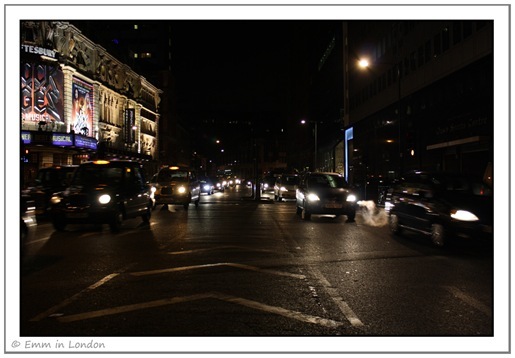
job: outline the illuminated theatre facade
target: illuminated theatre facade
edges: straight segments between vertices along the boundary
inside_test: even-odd
[[[109,54],[101,47],[82,35],[80,30],[67,22],[51,21],[21,21],[20,71],[21,75],[21,141],[22,185],[30,184],[39,168],[58,165],[74,165],[97,158],[114,159],[130,159],[142,162],[150,174],[157,167],[158,145],[159,105],[162,91]]]

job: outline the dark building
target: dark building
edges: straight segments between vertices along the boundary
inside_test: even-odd
[[[346,58],[345,79],[345,135],[345,166],[346,174],[351,182],[362,184],[372,177],[395,178],[405,171],[416,169],[458,172],[483,178],[492,182],[493,143],[493,21],[349,21],[345,27],[344,37],[348,44],[344,53]],[[359,68],[358,61],[365,58],[369,60],[368,68]]]

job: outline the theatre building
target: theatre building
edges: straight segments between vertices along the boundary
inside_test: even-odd
[[[22,187],[31,183],[40,168],[57,165],[76,165],[82,162],[99,158],[112,159],[129,159],[141,162],[149,174],[157,171],[159,110],[161,91],[141,76],[109,54],[101,47],[82,35],[80,30],[67,22],[51,21],[21,21],[21,61],[20,66],[21,102],[20,150],[22,169],[21,181]]]

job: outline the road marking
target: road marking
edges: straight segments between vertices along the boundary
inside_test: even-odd
[[[39,321],[55,313],[60,309],[77,300],[82,295],[99,287],[105,283],[116,277],[120,273],[114,273],[105,277],[99,281],[90,286],[74,295],[66,299],[60,303],[52,307],[46,311],[41,313],[30,320],[31,322]]]
[[[129,268],[135,264],[131,264],[126,266],[117,272],[110,274],[79,292],[47,310],[35,316],[35,317],[29,320],[33,322],[39,321],[48,317],[64,307],[75,301],[83,295],[101,286],[125,271]]]
[[[225,249],[235,249],[251,251],[264,252],[277,252],[273,250],[261,249],[257,249],[241,246],[237,246],[231,245],[229,246],[222,246],[210,248],[200,249],[188,250],[180,251],[168,252],[168,254],[173,255],[189,254],[194,253],[210,251]]]
[[[445,286],[445,287],[449,292],[469,305],[477,309],[485,314],[489,317],[492,317],[492,309],[486,305],[474,298],[468,295],[461,290],[456,287],[452,286]]]
[[[174,272],[184,271],[191,270],[214,267],[219,267],[224,266],[233,267],[253,271],[266,273],[276,275],[300,279],[305,279],[305,276],[303,275],[280,271],[273,270],[263,269],[253,266],[234,263],[217,263],[213,264],[209,264],[188,266],[179,267],[162,269],[145,271],[135,272],[130,273],[130,275],[137,276],[143,276]]]
[[[67,323],[94,318],[146,309],[205,299],[216,299],[227,302],[278,315],[292,319],[331,328],[336,328],[343,325],[344,323],[316,316],[304,314],[300,312],[286,309],[279,307],[267,305],[259,302],[215,292],[210,293],[206,293],[180,297],[174,297],[147,302],[122,306],[72,315],[58,317],[57,320],[63,323]]]
[[[351,324],[352,326],[357,327],[363,327],[364,325],[350,307],[343,299],[336,290],[323,275],[319,270],[315,268],[311,268],[311,271],[335,303],[340,310]]]

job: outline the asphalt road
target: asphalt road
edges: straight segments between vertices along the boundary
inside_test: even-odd
[[[79,344],[103,344],[99,337],[218,337],[225,350],[234,349],[222,338],[237,337],[411,337],[493,337],[493,254],[487,245],[462,245],[448,249],[433,248],[427,239],[418,236],[394,237],[387,230],[381,210],[372,214],[365,210],[358,215],[355,222],[346,222],[345,217],[336,218],[313,216],[311,221],[304,221],[296,214],[294,202],[257,201],[250,198],[250,190],[242,186],[209,196],[203,195],[199,207],[156,207],[150,225],[144,226],[139,218],[126,221],[120,233],[112,234],[107,226],[68,226],[66,232],[54,232],[49,223],[41,222],[31,234],[22,259],[20,295],[20,336],[25,337],[53,338],[50,345],[70,344],[70,337],[83,337]],[[182,343],[172,340],[173,344],[162,349],[173,352],[212,349],[209,342],[204,345]],[[273,349],[251,344],[237,349],[252,351]],[[303,339],[285,349],[305,351]],[[339,341],[332,350],[341,351],[354,350],[352,344],[340,346]],[[363,350],[387,350],[383,344],[372,347],[361,346]],[[316,351],[326,348],[309,346]]]

